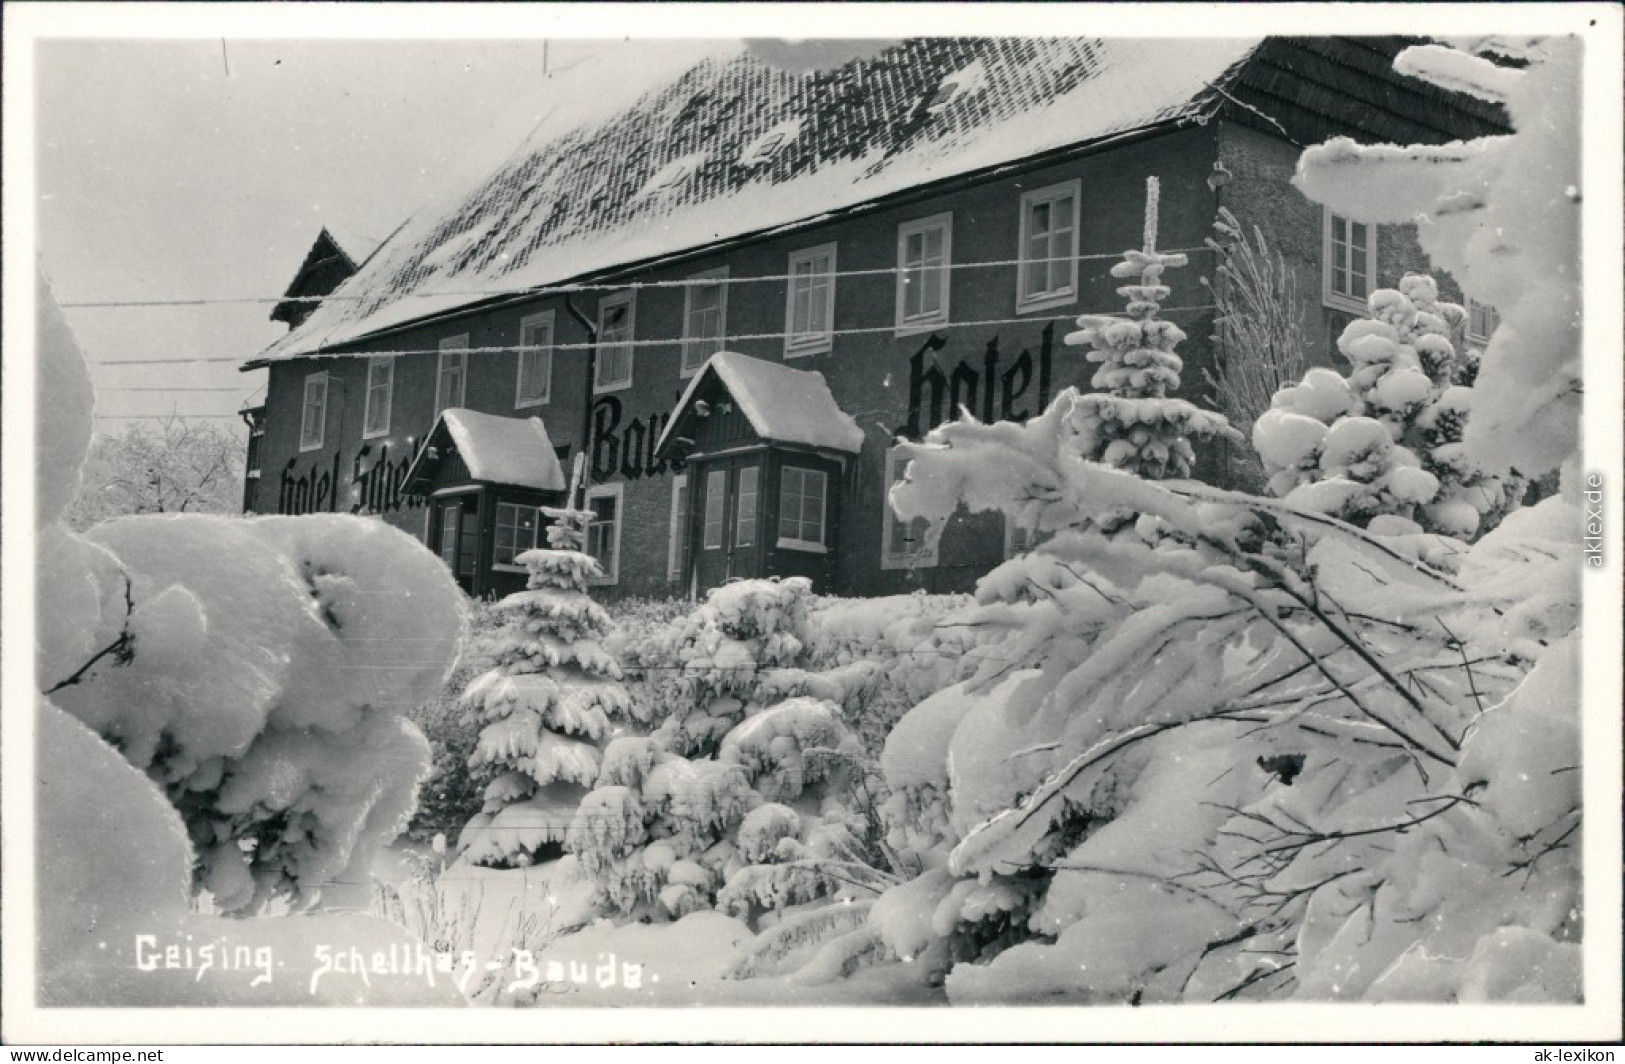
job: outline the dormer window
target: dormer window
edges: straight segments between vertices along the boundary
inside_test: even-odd
[[[653,175],[640,192],[639,197],[654,196],[676,188],[694,175],[706,159],[706,153],[700,152],[681,157],[672,161]]]
[[[979,59],[943,79],[925,107],[928,112],[938,112],[956,101],[983,89],[986,79],[986,71],[983,62]]]
[[[761,134],[744,149],[738,159],[738,166],[752,168],[767,164],[785,147],[791,143],[799,136],[803,123],[802,119],[797,118],[780,122]]]

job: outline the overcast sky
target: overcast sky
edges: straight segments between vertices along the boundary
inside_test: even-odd
[[[324,224],[339,235],[381,240],[415,210],[455,193],[514,149],[549,110],[551,77],[597,52],[652,47],[603,41],[278,41],[225,39],[40,41],[36,54],[39,254],[61,303],[279,296]],[[69,310],[69,319],[91,362],[102,431],[130,424],[118,415],[232,413],[263,384],[263,372],[241,374],[235,360],[246,359],[287,329],[268,318],[270,303]],[[232,361],[172,366],[118,366],[124,360],[176,357],[228,358]]]

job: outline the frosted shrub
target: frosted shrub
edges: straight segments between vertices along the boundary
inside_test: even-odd
[[[336,975],[317,986],[274,970],[275,957],[310,957],[319,943],[349,943],[365,954],[413,947],[410,937],[385,922],[355,913],[310,913],[335,882],[363,880],[374,853],[403,828],[429,757],[423,737],[399,712],[434,690],[452,656],[464,601],[443,564],[410,538],[375,521],[333,516],[251,520],[181,515],[122,519],[76,535],[62,521],[92,429],[92,393],[84,359],[44,285],[37,351],[43,409],[36,518],[37,572],[42,601],[37,632],[35,850],[31,863],[38,882],[34,999],[45,1007],[250,1006],[323,1003],[448,1006],[462,1002],[454,986],[402,980],[387,985]],[[143,935],[160,944],[229,942],[264,962],[244,971],[152,970],[140,948]],[[302,910],[289,918],[237,919],[197,913],[198,892],[211,892],[214,911],[240,917],[276,907]],[[7,701],[13,726],[29,711]]]
[[[1370,317],[1350,323],[1337,343],[1352,368],[1346,378],[1324,367],[1310,370],[1300,383],[1281,389],[1253,427],[1253,443],[1263,460],[1271,491],[1297,505],[1391,534],[1427,531],[1467,539],[1491,528],[1522,494],[1522,478],[1492,476],[1469,454],[1463,442],[1473,403],[1480,353],[1464,344],[1466,312],[1461,306],[1438,300],[1436,283],[1427,275],[1407,274],[1397,290],[1379,289],[1369,296]]]
[[[806,579],[738,581],[714,590],[698,608],[629,648],[629,656],[649,672],[645,684],[657,692],[664,717],[650,735],[619,737],[606,748],[595,790],[582,805],[570,830],[569,845],[597,886],[600,906],[613,913],[676,918],[698,909],[722,907],[752,918],[835,894],[843,878],[874,882],[873,821],[849,803],[868,792],[862,746],[846,723],[844,707],[864,700],[878,673],[871,662],[855,662],[820,673],[806,669],[810,586]]]

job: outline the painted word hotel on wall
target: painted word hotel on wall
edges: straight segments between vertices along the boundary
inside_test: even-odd
[[[339,512],[343,503],[348,512],[356,514],[380,514],[420,508],[425,504],[425,497],[404,491],[405,476],[415,452],[414,439],[409,437],[392,458],[389,443],[380,444],[374,457],[372,443],[363,443],[351,464],[351,474],[347,485],[341,481],[342,455],[335,451],[328,469],[324,459],[313,460],[302,474],[298,469],[299,457],[291,458],[280,472],[277,508],[278,514],[295,515],[323,512]]]
[[[1005,367],[996,333],[985,345],[980,358],[963,358],[949,368],[942,357],[950,342],[933,332],[910,359],[908,417],[904,435],[916,440],[943,421],[956,417],[962,408],[988,423],[1000,420],[1025,421],[1048,406],[1052,379],[1052,355],[1055,326],[1052,320],[1042,329],[1036,367],[1031,353],[1024,347]],[[1035,404],[1029,407],[1023,400],[1036,375],[1038,388]]]

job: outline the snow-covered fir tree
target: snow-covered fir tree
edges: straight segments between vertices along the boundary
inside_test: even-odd
[[[530,571],[526,589],[502,599],[496,608],[508,615],[490,652],[497,665],[471,682],[461,700],[469,720],[482,727],[469,762],[471,770],[492,774],[482,811],[464,827],[459,844],[466,858],[474,863],[504,866],[526,865],[562,856],[567,831],[581,801],[598,777],[602,750],[619,719],[623,724],[633,712],[633,704],[622,684],[621,666],[602,644],[612,625],[609,615],[586,594],[591,579],[602,572],[595,559],[575,549],[533,549],[516,558]],[[580,526],[587,515],[571,510],[550,510],[549,541],[555,544],[580,543]]]
[[[1078,330],[1064,337],[1068,345],[1088,346],[1087,360],[1101,364],[1090,381],[1097,391],[1083,395],[1075,406],[1072,420],[1084,457],[1152,479],[1189,477],[1195,461],[1192,441],[1214,436],[1238,438],[1222,415],[1199,409],[1187,401],[1168,397],[1179,385],[1183,362],[1174,350],[1187,336],[1178,326],[1157,316],[1170,290],[1161,277],[1166,269],[1186,266],[1186,255],[1156,251],[1160,188],[1157,177],[1148,178],[1144,248],[1130,251],[1110,270],[1112,277],[1135,280],[1116,291],[1127,300],[1127,316],[1084,315],[1077,320]]]
[[[1387,533],[1434,532],[1467,539],[1493,527],[1522,494],[1523,481],[1515,475],[1500,477],[1487,473],[1462,443],[1472,407],[1480,353],[1463,342],[1467,315],[1463,306],[1439,300],[1436,282],[1428,275],[1407,274],[1396,289],[1378,289],[1369,296],[1369,317],[1349,323],[1337,344],[1352,368],[1346,377],[1324,367],[1309,371],[1300,383],[1282,389],[1254,426],[1253,442],[1264,462],[1271,490],[1295,504]]]
[[[861,745],[843,719],[843,705],[874,684],[878,671],[872,662],[859,662],[821,674],[803,670],[810,585],[806,579],[737,581],[714,590],[702,606],[673,625],[643,659],[654,674],[654,695],[668,715],[650,735],[620,737],[607,748],[596,788],[581,805],[570,833],[570,848],[598,887],[600,905],[609,912],[671,918],[719,905],[749,917],[832,894],[843,880],[875,880],[867,819],[850,804],[861,783]]]

